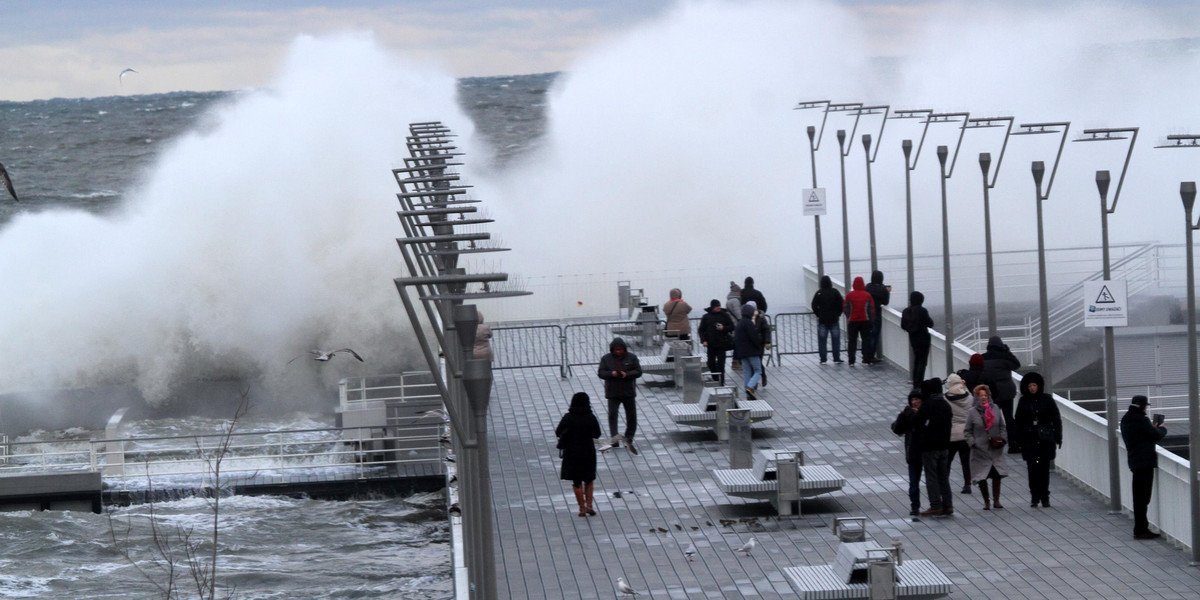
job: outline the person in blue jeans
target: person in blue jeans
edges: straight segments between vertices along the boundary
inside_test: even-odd
[[[756,399],[755,388],[758,384],[762,372],[761,357],[764,351],[764,346],[762,338],[753,320],[756,310],[754,306],[742,305],[742,317],[736,325],[734,332],[734,352],[733,359],[741,361],[746,394],[748,399]]]
[[[834,363],[842,363],[840,356],[841,342],[840,319],[842,315],[844,298],[840,292],[834,288],[830,277],[826,275],[821,278],[820,285],[811,302],[811,309],[818,321],[818,345],[820,364],[827,364],[827,341],[832,336],[832,350]]]

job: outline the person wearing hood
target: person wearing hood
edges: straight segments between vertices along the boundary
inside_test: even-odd
[[[951,516],[953,512],[953,496],[950,489],[948,452],[952,420],[952,412],[942,393],[942,381],[936,377],[922,382],[921,390],[924,400],[914,420],[915,439],[921,451],[930,508],[920,513],[923,516]]]
[[[1006,423],[1015,423],[1013,408],[1017,391],[1012,379],[1013,372],[1020,368],[1021,363],[1003,342],[1000,336],[990,336],[986,350],[983,355],[983,377],[991,381],[994,402],[1002,409]],[[1024,439],[1018,437],[1009,444],[1009,453],[1020,453]]]
[[[870,364],[874,362],[874,358],[870,351],[869,336],[871,324],[875,310],[874,301],[871,295],[865,291],[863,277],[854,277],[852,291],[846,294],[843,305],[843,311],[848,320],[847,331],[849,339],[848,344],[848,365],[854,367],[859,340],[862,340],[862,355],[864,364]]]
[[[766,353],[771,349],[771,344],[772,328],[768,317],[762,310],[758,308],[756,301],[750,300],[743,305],[751,307],[755,310],[752,320],[762,343],[762,349],[759,355],[760,378],[758,384],[765,388],[767,385],[767,373],[766,366],[767,360]],[[754,388],[757,393],[758,385]]]
[[[918,291],[910,292],[909,305],[903,310],[901,320],[901,328],[908,333],[910,346],[913,352],[913,362],[910,371],[914,387],[918,388],[926,373],[931,344],[931,338],[928,329],[934,325],[927,309],[923,307],[924,295]]]
[[[742,288],[734,282],[730,281],[730,290],[727,296],[725,306],[726,310],[730,316],[735,322],[740,319],[741,315],[742,304],[740,299]],[[731,366],[732,369],[737,370],[741,369],[740,361],[734,357]]]
[[[995,384],[986,374],[984,370],[984,359],[981,354],[977,353],[971,355],[968,362],[968,368],[959,370],[958,374],[963,380],[968,390],[973,390],[980,385],[986,385],[992,393],[994,402],[994,394]]]
[[[767,311],[767,303],[762,293],[754,287],[755,283],[753,277],[747,276],[744,280],[744,284],[740,293],[740,301],[742,305],[752,301],[756,303],[757,309],[765,314]]]
[[[707,350],[707,367],[709,372],[717,374],[723,386],[725,381],[724,375],[727,351],[733,347],[733,333],[735,326],[733,319],[728,312],[724,310],[719,300],[712,299],[709,307],[705,309],[705,315],[701,318],[697,331],[700,342]]]
[[[945,397],[950,406],[952,414],[950,441],[947,460],[950,468],[954,465],[956,454],[959,459],[963,476],[964,483],[961,493],[966,494],[971,494],[971,485],[970,448],[964,434],[968,413],[975,403],[975,399],[971,394],[960,376],[956,374],[950,374],[945,381],[947,387]]]
[[[635,401],[636,395],[636,379],[642,375],[639,358],[629,350],[623,338],[615,337],[610,344],[610,352],[601,358],[598,369],[598,375],[605,383],[605,395],[608,402],[608,421],[611,438],[610,442],[612,447],[619,447],[621,441],[625,440],[627,449],[636,456],[638,452],[633,443],[637,422]],[[618,408],[624,407],[626,426],[623,438],[617,434],[618,420]]]
[[[976,402],[968,414],[964,432],[966,441],[970,449],[970,470],[973,479],[979,487],[984,503],[983,510],[990,510],[994,504],[995,509],[1003,509],[1000,499],[1001,480],[1008,475],[1007,463],[1004,448],[1009,438],[1008,430],[1001,411],[995,409],[995,405],[992,401],[990,387],[980,384],[973,389]],[[987,479],[991,479],[991,501],[989,501]]]
[[[591,410],[590,399],[587,393],[579,392],[573,395],[568,412],[562,417],[555,431],[562,460],[560,479],[572,482],[573,491],[578,504],[578,516],[582,517],[595,515],[593,490],[597,467],[595,439],[599,438],[602,434],[598,420]]]
[[[756,311],[754,306],[743,304],[742,309],[742,317],[735,326],[734,333],[734,346],[733,359],[742,361],[743,383],[748,399],[756,399],[754,388],[758,384],[761,373],[761,356],[763,352],[763,342],[758,329],[754,322],[754,316]]]
[[[874,301],[875,311],[872,322],[869,338],[871,349],[872,362],[878,362],[879,338],[882,327],[882,307],[888,305],[890,301],[891,286],[883,284],[884,274],[876,269],[871,276],[871,282],[865,285],[865,289],[872,297]]]
[[[693,308],[683,299],[680,288],[674,288],[669,291],[669,300],[663,304],[662,309],[666,319],[665,330],[676,333],[679,340],[690,340],[691,326],[688,316]]]
[[[1053,397],[1043,389],[1045,384],[1042,376],[1034,371],[1024,375],[1020,383],[1021,395],[1016,408],[1015,424],[1021,444],[1022,456],[1026,461],[1031,499],[1031,508],[1036,508],[1040,502],[1042,507],[1050,507],[1049,496],[1049,475],[1051,463],[1056,458],[1056,449],[1062,445],[1062,425],[1060,412]]]
[[[918,389],[913,389],[908,395],[906,407],[899,414],[891,426],[893,433],[904,436],[905,461],[908,467],[910,510],[910,516],[920,516],[920,484],[922,469],[922,454],[914,438],[914,423],[923,402],[922,392]]]
[[[1160,418],[1152,422],[1146,412],[1150,402],[1145,395],[1134,395],[1128,412],[1121,418],[1121,434],[1127,448],[1127,458],[1128,466],[1132,473],[1132,500],[1134,519],[1134,539],[1145,540],[1160,538],[1161,534],[1153,532],[1149,529],[1147,510],[1152,496],[1154,472],[1157,467],[1157,453],[1156,444],[1164,438],[1167,432]]]
[[[842,315],[844,298],[840,292],[833,287],[831,278],[827,275],[821,277],[819,290],[814,294],[811,303],[811,309],[818,321],[818,347],[820,364],[827,364],[827,341],[832,336],[832,351],[834,363],[843,363],[840,357],[841,341],[841,334],[839,322]]]

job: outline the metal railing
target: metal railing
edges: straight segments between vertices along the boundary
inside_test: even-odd
[[[402,465],[431,465],[441,469],[445,455],[440,439],[440,426],[414,422],[409,426],[361,428],[323,428],[260,432],[233,432],[220,465],[222,484],[330,481],[395,476],[391,471]],[[224,439],[224,434],[206,433],[189,435],[128,438],[112,440],[68,440],[9,442],[3,447],[8,459],[0,469],[0,476],[34,472],[59,472],[100,469],[108,486],[120,489],[143,489],[147,487],[204,487],[212,485],[213,462]],[[348,439],[364,428],[362,441]],[[395,431],[393,435],[384,435],[386,428]]]
[[[563,326],[556,324],[544,324],[540,325],[491,325],[492,336],[491,344],[494,357],[492,369],[507,369],[545,367],[559,367],[561,377],[567,377],[567,341]]]
[[[803,312],[780,313],[774,316],[773,327],[772,346],[771,350],[777,365],[783,355],[805,355],[818,353],[818,323],[814,313],[809,311]]]

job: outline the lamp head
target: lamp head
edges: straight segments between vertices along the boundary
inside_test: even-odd
[[[948,147],[944,145],[939,145],[936,150],[939,161],[942,167],[945,167],[948,156]]]
[[[1105,170],[1098,170],[1095,177],[1097,188],[1102,199],[1106,199],[1111,180],[1109,171]]]
[[[838,139],[839,145],[844,147],[844,142],[846,135],[845,129],[839,129],[836,134]]]
[[[872,139],[870,134],[863,134],[862,141],[865,151],[870,152],[871,143]]]
[[[905,158],[909,158],[913,147],[912,140],[908,139],[904,139],[902,142],[902,148]]]
[[[1042,184],[1045,169],[1043,161],[1034,161],[1032,164],[1031,169],[1035,184],[1039,189]]]
[[[816,130],[815,126],[809,125],[807,128],[807,133],[810,143],[815,139]]]
[[[982,152],[979,156],[979,162],[983,175],[986,176],[989,172],[990,167],[991,159],[990,153]]]
[[[1181,182],[1180,190],[1180,194],[1185,210],[1190,215],[1193,208],[1196,195],[1196,183],[1193,181]]]

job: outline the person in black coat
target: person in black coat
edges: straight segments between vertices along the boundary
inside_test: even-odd
[[[901,320],[901,328],[908,333],[910,346],[913,351],[913,362],[910,371],[914,387],[919,387],[924,378],[927,367],[931,344],[931,338],[928,329],[934,325],[927,309],[923,308],[924,296],[920,291],[914,291],[910,293],[909,306],[903,310]]]
[[[914,423],[923,402],[923,395],[919,389],[914,389],[908,394],[907,405],[900,413],[891,426],[893,433],[904,436],[905,459],[908,467],[910,510],[910,516],[918,516],[920,512],[920,483],[923,465],[922,460],[922,454],[913,438]]]
[[[1062,423],[1059,409],[1053,397],[1044,390],[1044,378],[1036,372],[1030,372],[1023,376],[1020,385],[1021,395],[1016,410],[1015,420],[1017,435],[1009,437],[1021,440],[1022,456],[1026,462],[1031,498],[1031,508],[1037,508],[1039,501],[1043,507],[1050,507],[1049,496],[1049,475],[1051,463],[1056,458],[1056,449],[1062,446]]]
[[[924,400],[914,421],[915,440],[922,453],[922,461],[925,473],[930,509],[919,513],[923,516],[949,516],[953,514],[953,498],[949,481],[949,466],[948,451],[950,444],[952,421],[952,410],[942,394],[942,381],[936,377],[923,381],[921,389]]]
[[[827,341],[832,336],[832,355],[835,363],[843,363],[840,357],[841,343],[841,332],[839,324],[843,311],[844,299],[840,291],[834,288],[831,279],[827,274],[821,277],[819,288],[812,298],[810,307],[818,322],[818,347],[820,363],[824,365],[827,361]]]
[[[1154,472],[1157,467],[1157,452],[1156,445],[1168,432],[1161,422],[1152,423],[1146,412],[1149,402],[1146,396],[1134,395],[1128,412],[1121,418],[1121,434],[1127,448],[1127,462],[1132,474],[1132,499],[1134,518],[1134,538],[1140,540],[1154,539],[1162,536],[1150,530],[1147,515],[1147,510],[1152,496]]]
[[[633,438],[636,432],[637,421],[635,400],[636,396],[636,379],[642,375],[639,358],[630,351],[622,338],[616,336],[610,344],[610,352],[601,358],[598,369],[598,376],[605,381],[605,396],[608,401],[608,420],[612,447],[618,447],[622,438],[626,443],[627,449],[637,456],[638,452],[633,443]],[[626,428],[623,438],[617,435],[618,417],[618,409],[623,406],[626,419]]]
[[[1001,408],[1006,423],[1014,423],[1014,418],[1013,406],[1017,391],[1012,381],[1012,373],[1021,367],[1021,363],[1013,354],[999,336],[990,336],[984,355],[984,377],[992,382],[991,386],[995,403]],[[1008,453],[1013,454],[1021,452],[1022,441],[1018,439],[1010,442]]]
[[[571,481],[581,517],[596,514],[593,501],[593,493],[597,462],[595,440],[601,436],[600,424],[592,411],[588,394],[580,392],[573,395],[569,410],[560,421],[555,431],[562,460],[561,479]]]
[[[874,301],[875,310],[868,340],[870,347],[871,362],[879,362],[879,338],[882,326],[882,320],[883,306],[889,305],[891,286],[883,284],[884,274],[876,269],[871,276],[871,281],[865,287],[865,291],[871,294]]]
[[[761,292],[754,287],[754,279],[748,275],[744,280],[744,284],[741,290],[739,298],[742,305],[754,300],[759,311],[767,313],[767,304],[765,298]]]
[[[733,346],[733,334],[735,323],[729,312],[725,310],[719,300],[714,299],[710,301],[710,307],[706,309],[697,329],[698,337],[707,352],[707,367],[710,373],[717,373],[723,386],[726,360],[726,354]]]

